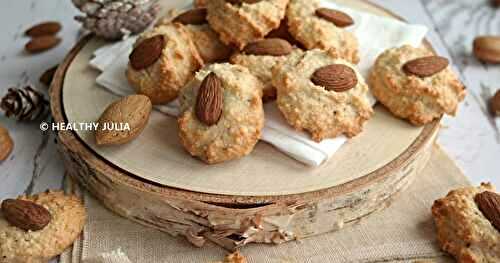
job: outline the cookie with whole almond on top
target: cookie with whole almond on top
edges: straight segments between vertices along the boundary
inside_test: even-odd
[[[126,74],[128,81],[138,94],[142,94],[148,96],[153,104],[162,104],[176,99],[181,88],[193,78],[195,72],[203,66],[203,61],[192,40],[189,33],[182,24],[176,23],[169,23],[169,24],[158,26],[142,34],[137,40],[129,57],[129,62]]]
[[[212,164],[230,160],[240,158],[250,153],[260,138],[264,122],[264,114],[262,102],[262,83],[246,69],[242,66],[225,63],[223,64],[213,64],[198,72],[195,77],[182,91],[180,98],[182,115],[178,116],[179,136],[184,147],[191,155],[199,158],[208,164]]]
[[[277,106],[289,124],[298,130],[304,130],[310,133],[313,140],[318,141],[328,138],[333,138],[343,134],[349,137],[353,137],[361,132],[364,124],[374,113],[370,102],[369,89],[363,78],[353,64],[343,59],[334,50],[324,51],[316,49],[300,53],[292,53],[286,61],[274,69],[272,82],[277,91]]]
[[[439,118],[444,114],[455,115],[459,104],[464,98],[466,93],[464,85],[460,82],[449,66],[449,61],[445,58],[436,55],[424,48],[417,48],[406,45],[401,47],[387,50],[378,57],[372,69],[369,82],[373,93],[378,100],[396,116],[408,120],[415,125],[422,125]]]
[[[202,59],[204,63],[208,64],[220,61],[227,60],[233,51],[231,47],[227,46],[221,42],[216,32],[208,25],[208,21],[206,19],[207,9],[203,7],[190,9],[175,15],[170,14],[160,19],[156,26],[167,25],[170,23],[175,23],[183,25],[185,29],[188,33]]]
[[[300,42],[306,49],[320,49],[324,50],[333,49],[338,53],[340,57],[356,65],[359,61],[358,48],[358,41],[354,34],[345,29],[355,23],[352,17],[345,13],[335,9],[321,8],[319,0],[290,0],[286,16],[288,23],[288,28],[293,38]]]
[[[285,40],[277,38],[269,38],[251,43],[245,47],[243,51],[233,54],[230,59],[231,63],[240,65],[248,68],[251,74],[257,77],[263,84],[263,101],[266,102],[272,101],[276,99],[276,90],[272,84],[272,70],[273,68],[286,60],[288,56],[294,52],[302,52],[301,50],[293,47],[290,43]]]
[[[61,191],[48,191],[34,196],[21,196],[16,199],[6,199],[1,203],[0,218],[0,262],[4,263],[28,263],[49,262],[49,260],[62,253],[75,241],[82,231],[86,220],[86,211],[81,200],[77,197],[73,195],[67,195]]]
[[[500,195],[496,193],[494,187],[489,183],[483,183],[478,187],[465,187],[453,190],[448,193],[446,197],[436,200],[432,207],[432,214],[436,225],[438,241],[442,249],[455,257],[458,262],[500,262]]]
[[[284,17],[286,8],[290,0],[211,0],[206,2],[207,14],[207,19],[210,25],[218,34],[223,43],[234,46],[241,50],[249,43],[262,39],[271,31],[279,27],[281,21]]]

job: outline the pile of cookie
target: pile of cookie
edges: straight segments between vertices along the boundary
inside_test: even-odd
[[[362,131],[364,123],[373,116],[374,111],[369,101],[370,92],[397,117],[409,120],[412,124],[423,125],[445,114],[454,115],[465,94],[464,87],[450,68],[447,59],[435,55],[426,49],[407,46],[393,48],[381,54],[374,65],[367,84],[355,65],[360,61],[358,39],[346,29],[357,21],[341,11],[320,7],[320,0],[212,0],[194,2],[195,8],[160,20],[155,27],[139,36],[130,55],[126,73],[128,81],[138,94],[144,95],[154,104],[163,104],[179,99],[181,106],[181,113],[178,119],[180,141],[190,154],[210,164],[239,158],[250,153],[261,136],[264,120],[263,103],[274,101],[288,123],[297,130],[307,131],[315,142],[343,135],[354,137]]]

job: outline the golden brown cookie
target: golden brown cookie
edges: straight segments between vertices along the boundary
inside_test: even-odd
[[[362,125],[373,115],[373,110],[369,101],[369,90],[362,77],[356,69],[354,65],[343,59],[333,50],[325,51],[316,49],[301,53],[293,53],[282,65],[275,68],[273,72],[274,77],[272,82],[277,90],[277,105],[288,123],[298,130],[305,130],[311,134],[313,140],[320,141],[326,138],[333,138],[343,134],[349,137],[353,137],[362,131]]]
[[[130,60],[126,74],[129,82],[133,86],[137,93],[145,95],[149,97],[153,104],[161,104],[174,100],[178,95],[180,89],[193,78],[195,72],[203,65],[203,61],[200,56],[191,38],[189,33],[182,24],[174,23],[154,27],[153,29],[142,34],[138,39],[130,56]]]
[[[172,11],[158,21],[157,26],[168,24],[173,21],[184,25],[186,30],[191,38],[197,49],[197,50],[205,64],[213,63],[219,61],[227,60],[231,54],[233,50],[221,42],[216,32],[208,25],[208,21],[206,19],[206,8],[196,8],[182,12]]]
[[[186,25],[186,28],[194,42],[201,57],[206,64],[223,61],[228,59],[232,53],[233,49],[225,45],[220,41],[216,32],[212,30],[208,24],[204,24],[202,25]]]
[[[81,200],[75,196],[71,195],[66,195],[61,191],[49,191],[33,196],[22,196],[17,199],[31,201],[42,206],[50,212],[50,222],[43,229],[36,231],[26,231],[20,228],[14,226],[7,222],[3,214],[0,211],[0,262],[5,263],[38,263],[47,262],[54,257],[60,254],[73,243],[83,230],[86,218],[86,212]]]
[[[483,262],[487,263],[500,262],[500,232],[485,215],[477,201],[478,194],[483,194],[487,191],[494,192],[494,187],[488,183],[483,183],[478,187],[465,187],[450,191],[446,197],[436,200],[432,207],[432,213],[437,228],[438,240],[442,249],[455,257],[458,262],[467,262],[476,263]]]
[[[377,59],[372,70],[369,81],[372,91],[376,98],[396,116],[404,119],[408,119],[413,125],[422,125],[428,123],[444,114],[455,115],[459,104],[464,98],[466,93],[465,88],[452,71],[449,66],[430,76],[423,77],[412,74],[407,70],[405,70],[405,66],[409,61],[434,55],[425,48],[415,48],[406,44],[405,46],[390,49],[381,54]],[[415,69],[425,70],[430,68],[430,64],[423,67],[419,67],[417,62]],[[443,63],[442,59],[437,63]],[[439,66],[446,66],[446,64],[438,65]]]
[[[263,38],[272,30],[279,27],[281,21],[284,17],[287,4],[289,0],[277,0],[245,1],[212,0],[207,2],[207,7],[208,13],[207,18],[211,26],[218,34],[223,43],[227,45],[233,45],[241,50],[249,43]]]
[[[291,35],[307,49],[312,49],[316,48],[324,50],[333,49],[338,53],[340,57],[356,65],[359,61],[358,48],[358,42],[356,37],[350,32],[330,21],[320,16],[315,12],[320,8],[320,0],[291,0],[287,10],[286,17],[288,21],[288,28]]]
[[[245,50],[236,53],[231,56],[230,61],[231,63],[240,65],[245,67],[249,69],[250,73],[257,77],[261,81],[263,85],[263,101],[266,102],[272,101],[276,99],[276,90],[272,84],[272,69],[276,66],[285,61],[289,55],[295,52],[302,52],[301,50],[292,48],[291,45],[287,52],[283,53],[276,54],[272,54],[264,52],[259,54],[249,53],[245,52]],[[286,41],[281,39],[278,41]],[[267,39],[262,41],[269,41]]]
[[[182,114],[178,117],[179,133],[182,144],[190,154],[199,158],[207,163],[212,164],[239,158],[249,154],[259,140],[264,123],[264,115],[261,97],[262,89],[260,81],[245,68],[240,65],[222,64],[213,64],[198,72],[193,80],[183,89],[180,97]]]

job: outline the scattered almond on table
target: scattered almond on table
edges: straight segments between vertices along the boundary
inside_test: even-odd
[[[7,129],[0,125],[0,161],[5,161],[12,151],[14,146],[14,143]]]
[[[40,76],[39,81],[46,86],[49,87],[53,79],[55,73],[58,67],[58,65],[56,65],[48,69]]]
[[[58,33],[61,29],[62,27],[60,23],[53,21],[49,21],[47,22],[43,22],[35,25],[25,31],[25,35],[31,37],[37,37],[49,35],[54,35]]]
[[[61,42],[61,39],[55,35],[60,31],[62,27],[60,23],[53,21],[48,21],[37,24],[31,27],[25,31],[25,35],[31,37],[31,40],[25,45],[25,49],[28,53],[33,54],[42,52],[53,48]]]
[[[475,57],[484,62],[491,63],[500,63],[500,36],[480,36],[476,37],[473,43],[473,50]]]
[[[490,103],[490,109],[493,115],[500,116],[500,90],[498,90],[495,95],[491,98]]]
[[[51,49],[56,46],[61,42],[61,39],[55,36],[51,36],[49,35],[47,36],[43,36],[34,38],[25,45],[25,49],[28,53],[35,54],[33,53],[38,53]]]
[[[122,98],[109,105],[98,120],[99,125],[95,135],[97,145],[117,145],[124,144],[133,140],[142,132],[148,121],[152,108],[152,104],[149,98],[143,95],[131,95]]]

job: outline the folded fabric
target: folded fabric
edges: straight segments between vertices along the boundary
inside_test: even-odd
[[[377,56],[386,49],[407,44],[419,47],[427,32],[427,27],[419,25],[410,25],[394,19],[383,17],[338,6],[328,1],[322,1],[323,6],[342,10],[352,16],[356,22],[354,26],[348,28],[358,37],[361,60],[358,67],[362,75],[366,78]],[[332,139],[326,139],[318,143],[311,140],[308,134],[297,131],[290,127],[278,111],[275,103],[267,103],[265,107],[265,125],[261,139],[269,143],[287,155],[305,164],[312,166],[319,166],[330,158],[346,141],[346,137],[342,136]],[[128,63],[128,56],[132,49],[135,38],[129,38],[118,43],[105,46],[95,51],[94,56],[89,65],[103,72],[96,79],[97,83],[115,94],[125,96],[133,93],[133,90],[128,83],[124,73]],[[172,116],[177,116],[179,112],[179,104],[177,100],[168,104],[156,106],[155,109]],[[376,100],[372,99],[373,105]]]

